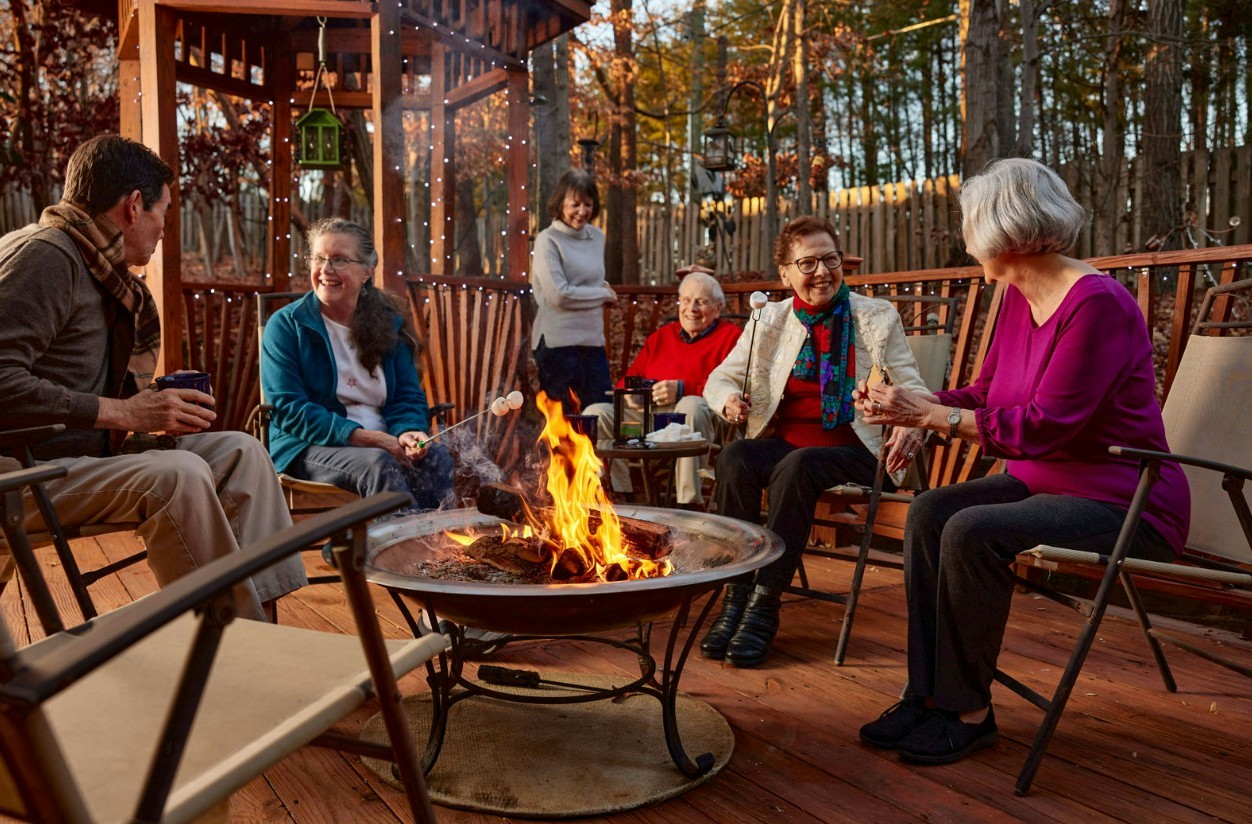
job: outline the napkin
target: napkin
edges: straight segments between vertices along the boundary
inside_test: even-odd
[[[701,434],[693,431],[689,425],[682,423],[672,423],[664,428],[646,434],[646,440],[658,443],[674,443],[686,441],[697,441],[702,440]]]

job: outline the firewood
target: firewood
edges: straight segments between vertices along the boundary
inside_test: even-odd
[[[480,487],[477,503],[477,511],[515,523],[527,523],[529,519],[525,516],[528,510],[540,523],[551,521],[553,509],[546,507],[529,507],[518,490],[499,484],[485,484]],[[656,560],[671,554],[673,541],[671,527],[662,524],[618,515],[627,552],[635,556]],[[602,519],[599,511],[594,507],[589,507],[589,528],[593,531],[599,529]]]

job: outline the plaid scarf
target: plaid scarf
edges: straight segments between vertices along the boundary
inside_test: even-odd
[[[822,429],[830,430],[853,421],[855,412],[852,402],[852,391],[855,387],[855,355],[854,334],[851,322],[850,289],[845,281],[840,287],[831,304],[821,309],[809,306],[797,298],[793,298],[793,312],[807,330],[808,334],[797,358],[792,374],[797,379],[819,382],[822,400]]]
[[[145,283],[131,274],[125,265],[123,235],[111,219],[102,214],[93,218],[76,205],[63,201],[44,210],[39,221],[40,226],[60,229],[72,239],[80,251],[91,274],[107,294],[113,297],[124,311],[112,328],[110,375],[125,375],[118,390],[120,398],[127,398],[150,385],[156,368],[160,345],[160,320],[153,297]]]

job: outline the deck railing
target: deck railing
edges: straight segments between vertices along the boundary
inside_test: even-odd
[[[520,387],[529,397],[536,382],[529,341],[532,314],[529,285],[515,281],[427,276],[406,277],[407,294],[423,350],[421,362],[426,390],[432,401],[452,401],[462,418],[481,410],[493,395]],[[1252,276],[1252,245],[1162,253],[1126,255],[1091,260],[1096,267],[1117,275],[1136,294],[1154,335],[1161,397],[1173,380],[1199,299],[1208,286]],[[184,288],[186,366],[213,373],[221,428],[239,428],[258,398],[256,322],[252,297],[258,287],[187,284]],[[932,311],[955,313],[952,365],[948,386],[962,385],[973,378],[991,340],[983,333],[998,308],[998,290],[988,288],[980,267],[847,276],[851,286],[864,293],[953,297],[956,303]],[[621,299],[607,313],[610,364],[615,376],[622,373],[647,336],[667,316],[676,314],[676,286],[617,286]],[[533,432],[523,432],[520,415],[502,418],[486,415],[472,424],[506,472],[516,467],[533,448]],[[759,289],[776,299],[788,295],[781,281],[724,283],[729,313],[746,314],[749,294]],[[1217,319],[1226,319],[1235,308],[1228,298],[1217,307]]]

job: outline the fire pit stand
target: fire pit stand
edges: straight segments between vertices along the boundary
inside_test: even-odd
[[[574,704],[638,693],[652,695],[660,702],[666,746],[675,765],[689,778],[708,773],[716,759],[708,752],[691,759],[684,750],[678,730],[676,706],[679,679],[696,639],[725,582],[773,562],[784,551],[780,537],[759,526],[715,515],[638,506],[618,506],[618,514],[670,525],[674,537],[672,576],[600,583],[516,584],[434,579],[420,574],[421,562],[439,559],[451,551],[445,531],[475,534],[499,533],[500,520],[469,509],[422,513],[371,526],[365,573],[368,580],[388,589],[415,636],[426,632],[409,610],[412,603],[425,610],[430,623],[449,633],[450,650],[427,665],[433,717],[422,767],[429,773],[439,756],[452,705],[475,696],[531,704]],[[490,647],[520,640],[560,638],[592,642],[629,652],[638,659],[639,676],[619,686],[581,690],[564,685],[558,694],[534,687],[512,692],[466,676],[466,661]],[[652,623],[673,614],[673,619],[660,663],[652,652]],[[503,640],[484,642],[466,637],[462,626],[506,634]],[[622,640],[622,630],[635,630],[633,639]],[[695,611],[692,606],[705,595],[707,600]]]
[[[693,603],[699,596],[687,596],[680,605],[665,642],[665,651],[659,665],[651,650],[651,622],[636,626],[635,638],[627,640],[594,635],[558,636],[509,636],[486,643],[466,637],[462,627],[450,622],[439,622],[434,606],[427,602],[425,607],[433,622],[451,637],[450,649],[439,660],[439,666],[427,661],[428,681],[432,691],[432,720],[426,748],[422,758],[422,769],[428,774],[437,761],[445,736],[448,716],[452,706],[463,700],[479,696],[520,703],[553,705],[580,703],[610,699],[629,694],[648,694],[660,701],[666,747],[675,765],[688,777],[695,778],[711,769],[715,761],[713,753],[702,753],[692,760],[683,747],[677,723],[677,703],[679,679],[694,642],[722,588],[720,584],[714,587],[683,638]],[[561,686],[562,694],[546,694],[541,683],[524,692],[509,692],[493,688],[486,682],[465,677],[466,660],[483,652],[485,647],[499,647],[516,640],[542,640],[546,639],[594,642],[636,655],[640,673],[637,678],[612,688]],[[422,635],[422,628],[412,615],[403,597],[392,589],[392,597],[415,636]],[[503,670],[524,675],[526,670]],[[518,678],[518,686],[525,687],[524,678]]]

